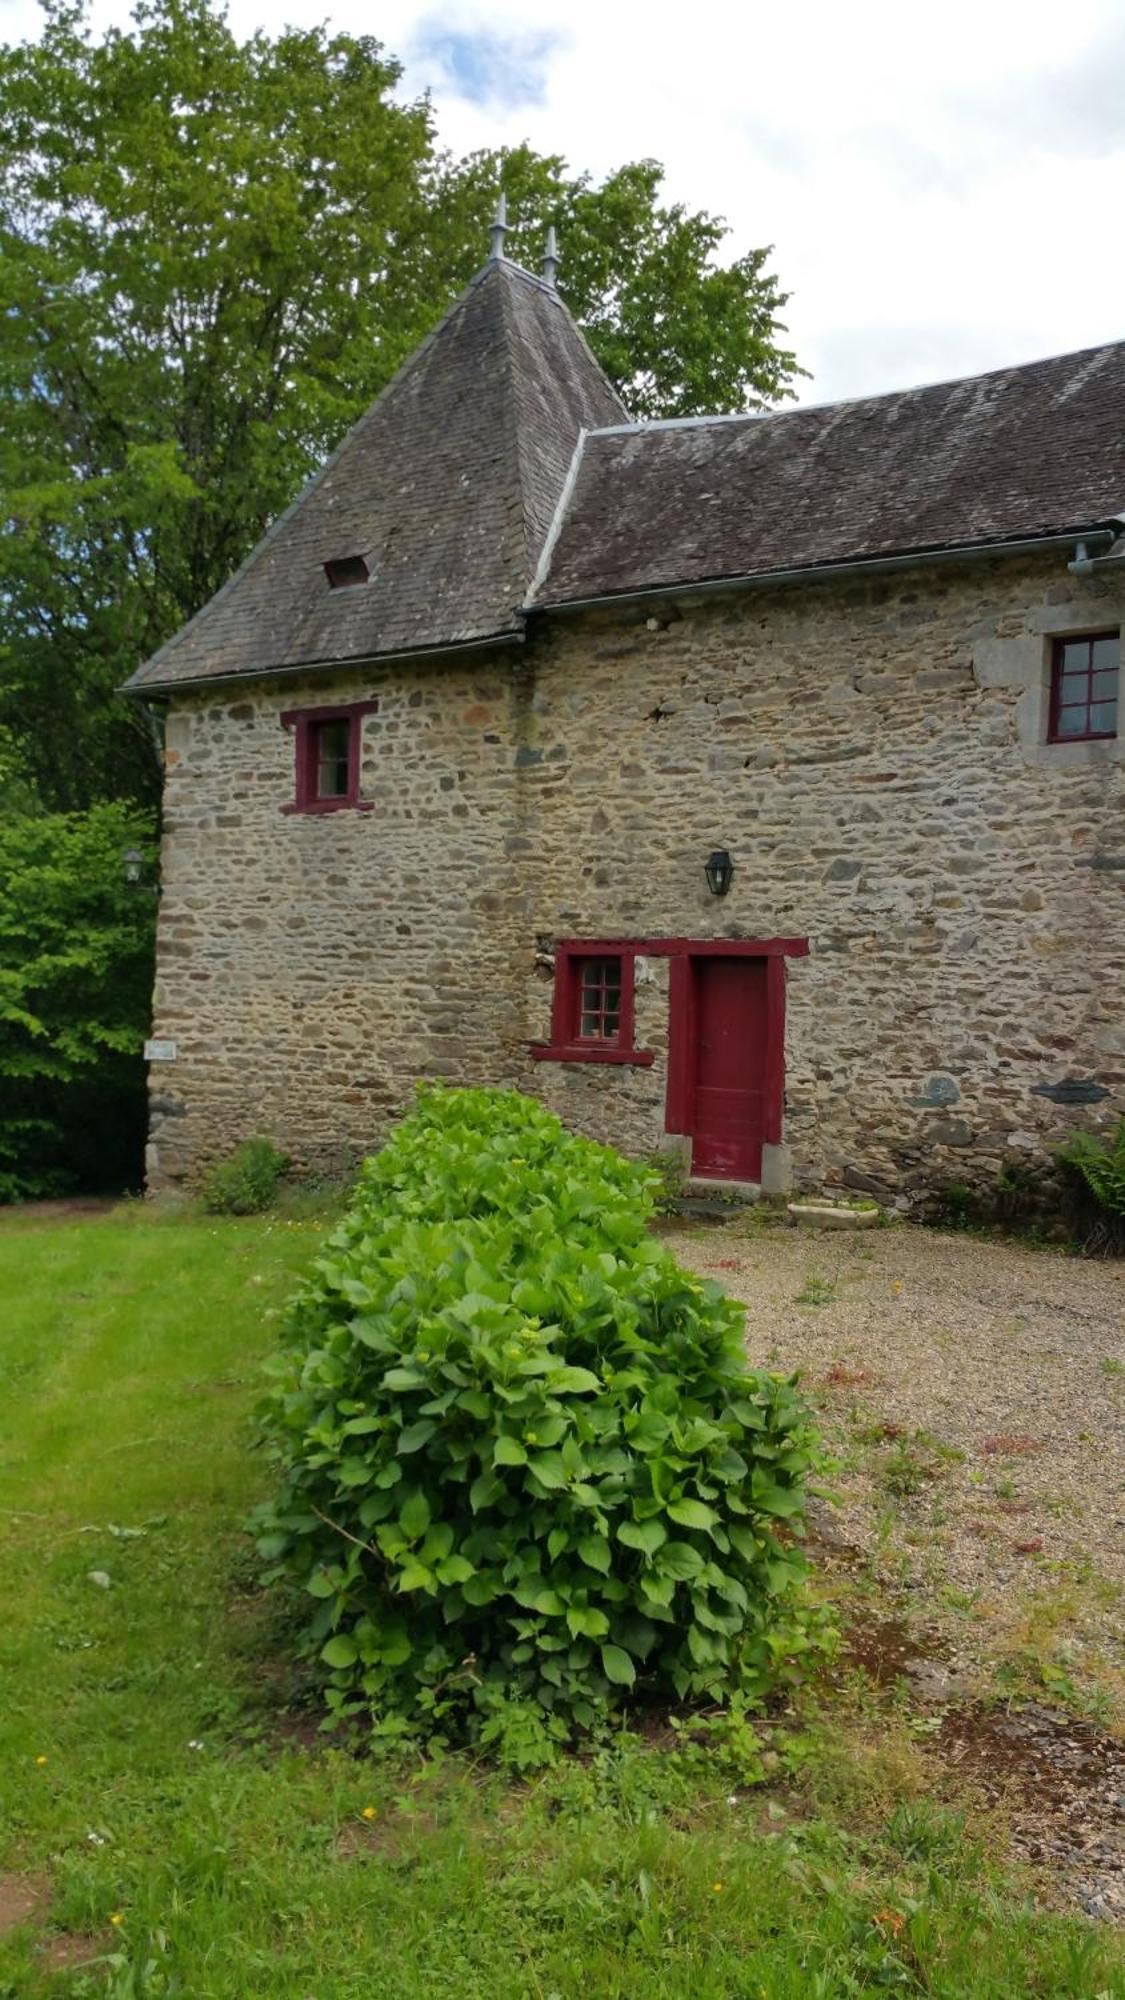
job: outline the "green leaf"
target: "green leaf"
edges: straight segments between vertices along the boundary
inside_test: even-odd
[[[679,1580],[685,1580],[698,1574],[704,1566],[704,1558],[692,1545],[682,1542],[670,1541],[660,1550],[656,1566],[661,1573]]]
[[[425,1494],[418,1489],[407,1499],[400,1512],[398,1518],[401,1529],[408,1541],[413,1542],[421,1538],[429,1526],[431,1518],[431,1509]]]
[[[667,1540],[667,1530],[657,1518],[651,1518],[642,1522],[624,1521],[617,1528],[618,1539],[625,1545],[641,1551],[650,1556],[655,1554]]]
[[[616,1685],[631,1686],[635,1683],[636,1675],[633,1663],[628,1654],[618,1646],[609,1645],[601,1647],[601,1659],[603,1670],[607,1679]]]
[[[321,1658],[332,1668],[345,1669],[353,1665],[358,1657],[357,1649],[352,1638],[344,1634],[337,1634],[328,1641],[321,1650]]]
[[[456,1586],[466,1582],[475,1574],[473,1566],[465,1557],[459,1554],[453,1554],[438,1562],[436,1572],[439,1580],[443,1585]]]
[[[598,1377],[590,1370],[577,1366],[565,1366],[550,1375],[548,1386],[552,1394],[585,1393],[597,1393],[603,1387]]]
[[[567,1484],[567,1476],[563,1460],[558,1452],[542,1452],[528,1456],[528,1467],[542,1485],[552,1490],[563,1489]]]
[[[670,1503],[667,1509],[668,1517],[680,1525],[703,1530],[709,1529],[716,1524],[718,1517],[714,1510],[696,1499],[686,1497]]]
[[[596,1607],[570,1606],[566,1612],[567,1623],[572,1634],[577,1637],[601,1638],[609,1629],[609,1621],[603,1612]]]
[[[427,1386],[427,1377],[415,1368],[400,1366],[388,1370],[383,1377],[383,1386],[395,1392],[399,1392]]]
[[[611,1566],[611,1553],[608,1541],[601,1535],[592,1534],[583,1537],[578,1543],[577,1552],[582,1562],[588,1567],[607,1575]]]
[[[506,1434],[501,1434],[496,1441],[493,1452],[493,1461],[495,1465],[521,1466],[528,1462],[528,1454],[518,1439]]]
[[[396,1449],[398,1455],[405,1455],[418,1450],[430,1440],[438,1429],[437,1423],[431,1419],[424,1419],[400,1431],[397,1442]]]

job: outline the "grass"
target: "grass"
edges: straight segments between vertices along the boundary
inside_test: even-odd
[[[0,1222],[0,1371],[0,1513],[5,1615],[0,1631],[1,1870],[42,1884],[42,1912],[0,1940],[0,1995],[215,2000],[455,2000],[635,2000],[814,2000],[882,1992],[994,2000],[1125,1995],[1125,1970],[1110,1938],[1090,1924],[1037,1911],[945,1797],[905,1725],[830,1692],[750,1735],[718,1729],[694,1747],[671,1730],[647,1742],[630,1733],[525,1785],[461,1758],[380,1764],[325,1745],[279,1713],[296,1688],[277,1615],[256,1596],[238,1523],[267,1480],[246,1420],[280,1309],[318,1239],[316,1219],[159,1218],[135,1208],[97,1219]]]

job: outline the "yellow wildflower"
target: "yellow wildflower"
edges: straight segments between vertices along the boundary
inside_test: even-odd
[[[362,1809],[362,1817],[369,1822],[373,1820],[377,1815],[377,1810],[374,1806],[369,1804]]]
[[[109,1920],[112,1925],[119,1926],[124,1922],[124,1914],[119,1911],[111,1913]]]
[[[712,1893],[721,1893],[723,1889],[724,1885],[720,1880],[712,1884]]]
[[[42,1767],[46,1765],[49,1761],[47,1755],[41,1754],[35,1757],[35,1762],[37,1766]]]

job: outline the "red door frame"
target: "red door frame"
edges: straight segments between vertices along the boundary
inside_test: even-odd
[[[725,955],[767,959],[765,1074],[764,1078],[763,1143],[780,1144],[783,1129],[786,974],[785,958],[808,954],[808,939],[771,939],[767,940],[705,940],[677,941],[670,968],[669,1052],[666,1106],[666,1131],[690,1136],[697,1036],[696,984],[693,961]]]
[[[785,958],[808,956],[808,938],[773,938],[763,939],[615,938],[565,940],[570,954],[595,955],[619,954],[665,956],[670,959],[669,1010],[669,1045],[665,1129],[672,1134],[689,1134],[696,1034],[693,959],[731,955],[767,959],[767,1038],[763,1143],[781,1143],[784,1106],[784,1050],[786,978]]]

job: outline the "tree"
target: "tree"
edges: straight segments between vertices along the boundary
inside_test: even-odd
[[[121,851],[136,844],[152,869],[155,857],[151,820],[121,804],[105,803],[79,815],[14,814],[0,820],[0,1201],[59,1192],[73,1186],[116,1189],[138,1183],[145,1121],[145,1078],[141,1047],[148,1023],[155,899],[149,890],[125,886]]]
[[[106,797],[156,803],[160,783],[146,711],[114,695],[128,673],[210,597],[481,263],[498,188],[503,184],[517,219],[509,252],[535,266],[549,220],[563,241],[562,290],[609,373],[639,416],[757,405],[785,394],[796,364],[776,343],[783,300],[759,250],[723,267],[715,258],[726,230],[718,218],[660,205],[661,168],[651,161],[624,166],[600,187],[525,148],[455,160],[437,150],[429,103],[396,100],[400,68],[371,38],[292,29],[239,42],[207,0],[140,0],[132,28],[93,39],[81,0],[48,0],[43,38],[0,51],[0,604],[0,744],[44,808],[72,812]]]

